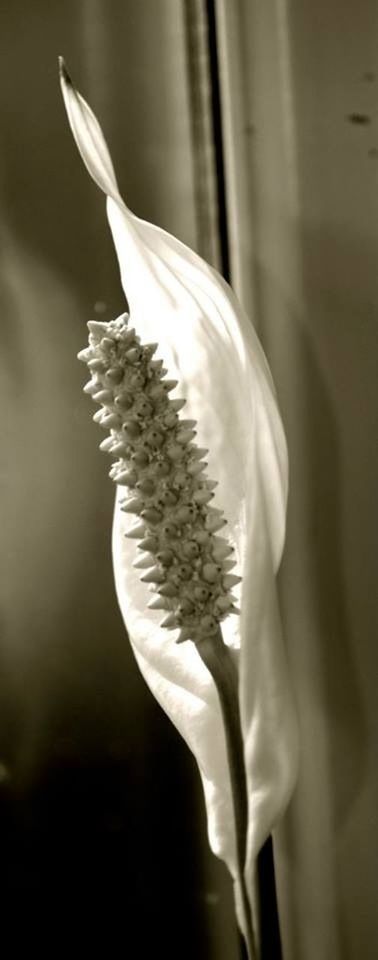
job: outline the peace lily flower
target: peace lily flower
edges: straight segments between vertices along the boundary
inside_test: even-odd
[[[269,367],[253,328],[227,283],[193,251],[163,230],[134,216],[120,196],[110,154],[97,119],[73,86],[61,60],[62,91],[72,132],[87,169],[107,198],[107,214],[130,312],[109,324],[89,323],[89,347],[79,356],[89,364],[92,377],[85,389],[102,406],[94,418],[111,433],[100,447],[117,458],[110,473],[117,485],[112,544],[115,582],[118,601],[138,665],[150,689],[182,735],[197,760],[203,784],[211,849],[227,864],[234,879],[238,919],[248,938],[246,913],[254,902],[254,868],[258,851],[284,811],[295,783],[297,762],[296,729],[277,605],[275,577],[283,551],[287,492],[287,450]],[[236,766],[242,764],[246,790],[245,832],[244,871],[240,859],[240,826],[235,805],[235,773],[227,714],[229,708],[240,716],[241,745]],[[233,670],[237,678],[234,708],[218,690],[210,662],[215,648],[231,690]],[[255,955],[250,935],[250,956]]]

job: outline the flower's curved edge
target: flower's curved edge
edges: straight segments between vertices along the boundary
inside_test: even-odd
[[[212,277],[212,284],[216,280],[219,289],[223,288],[223,307],[226,300],[231,305],[235,298],[225,281],[192,251],[159,228],[140,220],[129,211],[119,193],[113,168],[104,163],[104,156],[110,156],[100,126],[95,127],[87,115],[85,123],[82,113],[88,111],[93,116],[85,101],[66,86],[63,90],[64,97],[76,96],[77,111],[67,109],[72,130],[80,152],[90,174],[100,188],[107,196],[108,219],[111,227],[116,248],[118,255],[117,231],[114,227],[114,219],[120,216],[127,219],[127,230],[136,245],[142,248],[145,260],[149,254],[151,262],[156,255],[156,250],[149,251],[147,233],[155,230],[158,237],[175,246],[184,261],[191,258],[204,276]],[[285,521],[287,490],[287,452],[282,425],[274,404],[275,393],[267,363],[249,320],[244,316],[244,322],[248,323],[250,351],[257,353],[264,369],[262,374],[252,356],[255,372],[257,367],[261,403],[260,416],[271,418],[267,432],[270,449],[266,449],[264,438],[259,451],[261,463],[265,465],[265,482],[269,477],[272,464],[275,478],[272,484],[272,492],[276,495],[279,489],[281,496],[272,504],[276,514],[272,525],[270,514],[272,503],[269,504],[269,482],[264,484],[264,495],[266,502],[266,510],[270,532],[274,571],[276,571],[281,558],[285,532]],[[96,135],[95,140],[91,139],[87,149],[83,153],[79,141],[83,135],[88,139],[88,129]],[[239,321],[242,316],[239,303],[236,310]],[[96,136],[101,139],[101,147],[96,140]],[[281,786],[280,798],[284,795],[284,790]],[[260,430],[260,440],[265,430]]]
[[[244,349],[242,334],[249,345],[249,358],[254,367],[262,399],[260,415],[269,418],[269,431],[263,434],[273,439],[273,447],[261,449],[263,461],[269,460],[265,473],[267,481],[267,492],[272,485],[272,477],[278,476],[279,483],[273,482],[275,495],[271,502],[268,520],[270,524],[273,547],[275,571],[281,560],[285,538],[288,485],[288,459],[285,435],[275,402],[276,394],[272,377],[264,352],[251,323],[227,282],[195,252],[165,230],[139,218],[129,210],[120,194],[109,150],[100,125],[89,106],[73,85],[64,61],[60,58],[60,83],[69,121],[76,144],[91,177],[107,197],[107,212],[114,239],[117,233],[119,216],[127,219],[127,228],[132,234],[137,246],[143,245],[144,256],[147,249],[151,258],[156,257],[156,250],[152,249],[149,238],[153,236],[170,251],[170,261],[174,255],[179,258],[178,269],[181,275],[184,269],[186,281],[195,284],[197,279],[193,274],[200,272],[202,278],[209,287],[209,294],[214,300],[214,290],[222,300],[222,309],[218,309],[218,316],[227,308],[228,337],[232,329],[233,344],[242,356]],[[281,491],[281,498],[278,504],[277,491]],[[271,519],[274,514],[273,527]]]
[[[88,171],[100,189],[110,196],[117,202],[120,198],[119,190],[111,157],[99,123],[95,115],[87,103],[74,86],[63,57],[61,55],[58,59],[61,88],[68,118],[79,152]],[[85,135],[78,137],[76,133],[81,123]]]

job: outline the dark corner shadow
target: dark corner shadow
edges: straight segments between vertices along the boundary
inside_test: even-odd
[[[151,702],[148,725],[144,719],[144,733],[149,734],[142,753],[137,731],[128,739],[123,722],[123,737],[116,738],[114,751],[104,735],[80,740],[80,731],[52,743],[44,761],[26,783],[14,780],[0,785],[0,838],[4,855],[0,894],[8,919],[14,907],[23,916],[29,944],[45,943],[52,930],[59,931],[59,941],[85,945],[84,953],[98,945],[116,953],[121,942],[126,956],[150,957],[161,947],[167,959],[177,957],[177,944],[185,928],[185,941],[180,952],[183,958],[208,957],[208,909],[199,895],[204,885],[197,823],[193,821],[193,780],[195,773],[177,735],[157,706]],[[64,734],[70,726],[66,717],[59,720]],[[14,933],[16,943],[23,937],[22,924]]]

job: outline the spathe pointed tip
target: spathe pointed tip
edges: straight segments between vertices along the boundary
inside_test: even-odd
[[[61,80],[68,84],[72,86],[72,81],[64,59],[62,55],[58,56],[59,74]]]
[[[110,154],[100,125],[95,115],[85,100],[78,91],[69,74],[63,56],[59,60],[60,83],[68,119],[75,141],[84,163],[90,175],[104,193],[118,203],[122,203],[119,193],[115,174]]]

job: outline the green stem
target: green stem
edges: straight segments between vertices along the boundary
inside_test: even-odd
[[[237,869],[244,919],[246,944],[250,960],[257,960],[257,952],[253,930],[251,910],[245,880],[245,869],[248,820],[248,798],[242,734],[241,730],[238,691],[238,675],[229,650],[224,643],[220,629],[216,635],[197,642],[197,649],[212,677],[216,686],[220,702],[225,730],[227,752],[230,774],[235,825]]]

